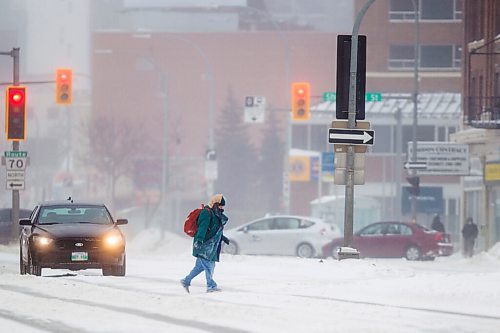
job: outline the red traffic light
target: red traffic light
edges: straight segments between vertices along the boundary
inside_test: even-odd
[[[16,106],[21,105],[24,103],[25,99],[25,89],[16,88],[10,87],[8,91],[8,93],[9,103]]]
[[[26,87],[22,86],[8,86],[6,92],[6,120],[5,124],[6,128],[7,140],[25,140],[26,128]]]

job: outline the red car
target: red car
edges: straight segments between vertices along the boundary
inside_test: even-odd
[[[376,257],[381,258],[400,257],[404,257],[410,260],[429,259],[433,259],[437,256],[442,255],[445,250],[450,253],[452,252],[452,244],[446,241],[443,233],[431,230],[421,225],[415,223],[397,222],[378,222],[369,225],[354,234],[351,247],[357,249],[360,253],[361,257]],[[332,256],[336,258],[339,247],[343,246],[343,238],[337,238],[322,247],[324,257]]]

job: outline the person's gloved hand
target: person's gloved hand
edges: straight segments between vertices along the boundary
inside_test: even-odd
[[[223,242],[227,245],[229,245],[230,241],[228,238],[223,236],[222,239]]]
[[[195,241],[193,247],[196,249],[200,249],[202,245],[202,242],[200,241]]]

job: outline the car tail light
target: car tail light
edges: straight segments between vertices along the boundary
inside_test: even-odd
[[[442,233],[438,232],[435,234],[435,240],[438,241],[438,242],[443,240],[443,236]]]

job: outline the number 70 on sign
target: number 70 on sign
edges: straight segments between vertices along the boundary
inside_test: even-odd
[[[6,169],[9,170],[25,170],[26,168],[26,164],[27,158],[25,157],[14,157],[10,158],[8,156],[5,160]]]

